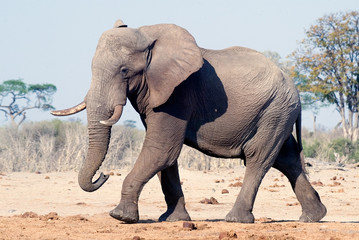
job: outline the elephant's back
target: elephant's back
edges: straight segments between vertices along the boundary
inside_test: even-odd
[[[284,106],[288,106],[297,101],[297,92],[288,79],[283,75],[282,71],[260,53],[247,48],[235,47],[222,50],[203,50],[204,64],[200,72],[200,85],[197,86],[197,106],[189,125],[187,137],[187,144],[194,146],[205,152],[215,156],[230,157],[240,156],[242,154],[241,150],[247,139],[253,135],[261,118],[272,109],[276,111],[283,106],[282,111],[286,111]]]
[[[228,107],[250,108],[254,111],[264,106],[270,99],[275,98],[282,94],[296,95],[296,90],[292,81],[286,77],[279,67],[261,53],[251,49],[243,47],[233,47],[221,50],[202,50],[203,56],[207,65],[204,67],[202,76],[203,76],[204,85],[212,86],[214,78],[218,78],[222,85],[225,93],[228,97]],[[205,75],[211,67],[214,69],[215,77],[211,74]]]
[[[275,64],[258,51],[243,47],[232,47],[221,50],[210,50],[202,49],[203,58],[207,60],[216,70],[216,73],[225,85],[226,81],[231,85],[251,87],[255,84],[262,84],[270,88],[268,84],[272,84],[276,79],[274,75],[278,74],[280,70]]]
[[[277,92],[282,84],[284,78],[282,73],[279,68],[270,61],[262,54],[254,50],[242,47],[233,47],[221,50],[209,50],[204,54],[205,64],[202,75],[203,87],[205,91],[210,92],[212,88],[218,88],[214,82],[220,82],[223,88],[223,92],[227,98],[227,103],[228,107],[226,113],[232,117],[243,119],[243,121],[253,121],[259,111],[270,101],[276,96]],[[238,109],[242,109],[239,114]],[[213,69],[211,72],[209,69]]]

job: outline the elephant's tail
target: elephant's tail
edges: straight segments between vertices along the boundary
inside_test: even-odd
[[[301,121],[302,115],[301,110],[300,112],[297,119],[295,124],[296,126],[296,135],[297,139],[298,147],[300,154],[301,163],[303,171],[307,174],[306,168],[305,165],[305,161],[303,151],[302,139],[301,130]]]

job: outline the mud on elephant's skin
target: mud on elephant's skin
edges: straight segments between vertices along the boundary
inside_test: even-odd
[[[250,223],[254,222],[252,211],[256,195],[261,182],[267,171],[272,167],[278,168],[289,180],[302,208],[301,221],[310,222],[318,221],[326,215],[326,209],[317,193],[310,184],[303,169],[301,134],[301,106],[298,93],[292,81],[274,64],[256,51],[241,47],[233,47],[222,50],[211,50],[200,48],[187,30],[172,24],[161,24],[141,27],[137,29],[129,28],[119,20],[113,28],[103,33],[99,41],[92,63],[92,82],[84,102],[73,108],[53,112],[54,115],[66,115],[73,114],[86,108],[88,121],[89,141],[87,156],[80,170],[78,178],[81,188],[86,191],[96,191],[109,177],[102,175],[93,183],[93,177],[105,158],[110,140],[111,126],[120,119],[123,107],[128,99],[139,114],[146,129],[146,135],[141,152],[133,168],[123,182],[120,204],[109,213],[114,218],[130,223],[139,221],[138,199],[143,186],[158,173],[168,210],[160,217],[160,221],[190,220],[180,182],[177,160],[183,144],[191,146],[209,155],[224,158],[245,158],[246,170],[242,187],[233,207],[226,217],[226,221]],[[297,141],[291,133],[295,124]]]

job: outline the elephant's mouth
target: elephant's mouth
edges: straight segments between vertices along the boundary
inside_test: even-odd
[[[81,102],[81,103],[71,108],[66,109],[62,110],[51,111],[51,114],[57,116],[66,116],[70,115],[75,114],[84,110],[85,108],[86,110],[86,104],[85,102]],[[123,105],[116,105],[114,109],[114,111],[112,115],[109,119],[100,121],[100,123],[107,126],[111,126],[117,123],[119,120],[122,114],[123,110]]]

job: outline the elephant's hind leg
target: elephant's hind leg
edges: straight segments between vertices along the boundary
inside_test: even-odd
[[[162,190],[164,194],[167,207],[167,211],[159,217],[159,221],[190,221],[191,219],[185,207],[185,202],[183,193],[181,187],[177,161],[174,165],[167,168],[158,173],[159,178],[161,183]]]
[[[284,141],[279,134],[276,136],[268,135],[265,130],[262,132],[258,131],[255,137],[248,142],[244,149],[244,151],[246,158],[246,169],[242,187],[240,192],[232,209],[226,216],[226,221],[230,222],[253,223],[255,219],[252,213],[254,203],[257,192],[263,178],[267,172],[272,166],[279,153],[281,146]]]
[[[279,155],[274,164],[273,167],[277,169],[283,173],[289,180],[298,200],[302,207],[302,214],[299,220],[305,222],[316,222],[322,219],[326,214],[326,208],[321,202],[320,198],[318,194],[310,184],[302,167],[299,150],[298,151],[297,143],[292,134],[283,145]]]

